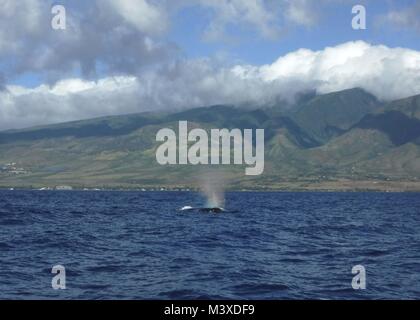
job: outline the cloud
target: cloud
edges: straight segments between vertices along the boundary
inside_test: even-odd
[[[258,0],[222,0],[218,1],[208,0],[199,0],[199,4],[204,7],[211,9],[214,13],[213,18],[206,30],[204,34],[204,39],[212,41],[217,41],[226,38],[227,34],[227,28],[232,25],[237,26],[249,26],[257,31],[263,37],[269,39],[275,39],[280,35],[281,31],[280,22],[281,18],[280,11],[281,7],[279,1],[275,6],[268,1]]]
[[[184,8],[198,5],[215,13],[205,32],[204,38],[215,40],[222,36],[229,25],[246,26],[256,30],[262,37],[275,38],[279,31],[278,23],[279,17],[264,0],[222,0],[218,1],[204,0],[193,1],[189,0],[181,0],[177,3],[167,0],[94,0],[87,3],[82,0],[74,0],[65,5],[67,16],[67,30],[52,30],[51,25],[53,0],[0,0],[0,74],[7,82],[29,73],[36,73],[51,84],[59,80],[79,75],[87,80],[107,76],[136,75],[146,69],[178,58],[181,50],[165,37],[170,27],[170,17]]]
[[[0,0],[1,11],[0,16],[0,71],[6,79],[14,79],[26,73],[37,73],[51,83],[78,74],[87,79],[94,79],[102,74],[111,75],[132,75],[144,69],[169,60],[178,53],[178,47],[159,38],[167,29],[167,20],[164,9],[145,0],[95,0],[87,4],[80,0],[76,0],[67,5],[67,26],[66,30],[52,30],[51,25],[51,7],[54,2],[47,0]]]
[[[286,15],[287,19],[288,19],[294,23],[307,27],[311,27],[315,25],[319,20],[319,16],[318,7],[322,1],[316,3],[310,0],[289,0],[288,5],[286,11]]]
[[[57,82],[54,86],[42,85],[33,89],[8,85],[0,95],[0,129],[17,128],[33,125],[59,122],[108,115],[147,111],[172,110],[218,104],[251,105],[257,107],[267,105],[285,105],[281,102],[294,100],[295,95],[303,91],[315,90],[320,93],[325,93],[357,87],[362,88],[384,100],[397,99],[420,93],[420,52],[403,48],[391,48],[381,45],[371,45],[365,42],[359,41],[346,43],[316,51],[301,49],[280,57],[271,64],[259,66],[247,65],[237,65],[230,67],[220,66],[211,59],[184,60],[165,65],[157,70],[148,70],[136,76],[105,77],[97,82],[80,79],[70,79]]]
[[[403,29],[411,29],[420,32],[420,2],[417,1],[414,5],[398,10],[394,10],[389,12],[385,15],[381,16],[378,20],[381,25],[385,24],[389,26],[392,26]]]
[[[197,5],[210,10],[212,13],[212,18],[204,32],[203,38],[208,41],[221,41],[230,40],[235,38],[230,31],[232,27],[254,31],[264,39],[273,40],[279,39],[284,34],[289,22],[297,26],[313,27],[319,20],[322,7],[335,0],[321,0],[317,1],[309,0],[220,0],[216,1],[212,0],[203,0],[193,1],[185,0],[180,3],[180,8]]]
[[[138,78],[140,86],[147,84],[148,91],[147,100],[149,104],[158,106],[160,108],[201,106],[215,104],[251,104],[257,106],[272,104],[287,100],[292,101],[297,93],[315,90],[320,93],[325,93],[357,87],[361,87],[383,100],[390,100],[420,94],[420,52],[403,48],[391,48],[381,45],[372,45],[362,41],[346,43],[316,51],[301,49],[280,57],[271,64],[258,66],[250,65],[236,65],[228,68],[215,65],[211,59],[192,60],[181,62],[162,69],[157,73],[151,73]]]
[[[211,16],[203,33],[203,38],[209,41],[219,41],[234,38],[239,34],[277,40],[285,31],[286,25],[291,22],[296,25],[312,26],[316,23],[320,8],[331,0],[321,0],[317,3],[309,0],[185,0],[176,1],[168,0],[94,0],[87,2],[83,0],[74,0],[65,4],[67,15],[67,30],[52,30],[51,25],[53,0],[0,0],[0,79],[7,83],[26,75],[33,74],[50,84],[60,80],[77,76],[88,80],[92,80],[110,76],[136,76],[145,70],[175,61],[182,55],[181,49],[167,38],[171,27],[171,18],[182,10],[198,6]]]
[[[211,18],[203,34],[203,38],[210,41],[220,41],[233,36],[232,28],[241,29],[240,33],[249,35],[250,32],[266,39],[277,39],[284,31],[284,24],[290,20],[298,24],[308,25],[314,23],[309,10],[315,9],[309,0],[217,0],[180,0],[176,2],[168,0],[93,0],[88,2],[81,0],[74,0],[65,5],[67,16],[67,30],[52,30],[51,25],[53,0],[0,0],[0,73],[5,80],[9,81],[29,73],[35,73],[50,83],[80,74],[84,79],[94,79],[102,76],[121,75],[136,75],[143,70],[178,58],[181,50],[166,38],[170,27],[170,20],[177,12],[197,5],[210,13]]]
[[[164,9],[164,8],[151,4],[144,0],[100,0],[108,4],[121,15],[121,17],[137,28],[141,32],[148,34],[160,34],[166,31],[168,26],[167,22],[168,18]]]
[[[57,82],[54,86],[42,85],[33,89],[29,89],[19,86],[7,86],[7,90],[0,93],[0,128],[4,129],[11,128],[17,128],[50,123],[54,123],[114,114],[119,113],[130,113],[138,110],[137,105],[137,101],[132,99],[136,94],[136,79],[133,77],[115,77],[111,78],[105,78],[96,82],[79,79],[70,79]]]
[[[381,45],[371,45],[362,41],[344,43],[334,47],[328,47],[320,51],[314,51],[302,49],[280,58],[271,65],[261,67],[257,69],[257,74],[266,81],[272,81],[294,77],[306,81],[317,81],[316,89],[321,93],[336,91],[356,87],[360,87],[372,93],[381,99],[389,100],[420,93],[420,52],[403,48],[391,48]]]

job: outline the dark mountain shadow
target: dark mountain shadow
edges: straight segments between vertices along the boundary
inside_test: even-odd
[[[217,105],[215,106],[193,109],[173,114],[166,117],[164,122],[182,121],[197,122],[199,123],[210,124],[216,128],[229,128],[250,129],[261,128],[264,122],[268,120],[269,116],[262,110],[247,110],[238,108],[231,106]]]
[[[118,124],[114,124],[113,121],[118,117],[113,117],[106,119],[90,120],[64,124],[62,125],[56,125],[49,127],[29,129],[20,131],[11,131],[0,133],[0,144],[21,141],[32,141],[36,140],[69,137],[81,138],[94,137],[118,136],[128,134],[146,125],[154,124],[160,122],[155,119],[151,119],[137,115],[132,116],[123,116]]]
[[[218,105],[214,106],[204,107],[200,108],[192,109],[187,110],[171,114],[165,117],[165,122],[184,121],[210,123],[220,122],[226,119],[224,117],[231,117],[236,116],[241,113],[234,106]]]
[[[21,141],[34,141],[44,139],[55,139],[67,137],[79,138],[120,136],[129,134],[134,131],[148,125],[156,125],[167,126],[171,123],[184,120],[208,125],[214,128],[226,128],[230,129],[234,128],[245,129],[265,129],[265,140],[267,141],[273,138],[277,133],[278,129],[286,129],[288,133],[292,138],[300,147],[307,148],[318,146],[320,144],[308,134],[289,117],[280,115],[273,115],[261,109],[250,110],[246,110],[230,106],[219,105],[210,107],[192,109],[172,114],[136,114],[110,117],[79,121],[31,129],[9,131],[0,133],[0,143],[11,143]]]
[[[321,144],[305,131],[297,124],[291,118],[284,116],[276,116],[266,121],[264,125],[265,133],[265,137],[267,141],[274,137],[278,129],[285,128],[299,146],[303,148],[311,148],[319,146]]]
[[[290,118],[286,116],[274,115],[274,116],[267,111],[259,109],[251,110],[246,110],[230,106],[215,106],[190,110],[171,115],[166,118],[166,122],[179,121],[183,120],[187,121],[210,124],[213,128],[226,128],[230,129],[234,128],[243,129],[265,129],[265,140],[267,141],[273,138],[276,134],[277,130],[283,128],[287,130],[288,132],[301,147],[308,148],[316,146],[320,144],[315,140],[301,128]]]
[[[419,144],[420,139],[420,119],[412,118],[401,112],[397,111],[389,111],[389,112],[378,114],[370,114],[364,117],[359,123],[351,128],[374,129],[383,132],[387,135],[394,145],[399,146],[409,142]]]
[[[378,109],[380,105],[375,97],[371,94],[359,88],[352,89],[316,96],[308,101],[297,107],[295,112],[291,116],[298,125],[303,128],[316,140],[323,144],[345,132],[350,128],[357,123],[366,115],[373,112]]]

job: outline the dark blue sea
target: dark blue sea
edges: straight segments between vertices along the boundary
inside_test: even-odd
[[[226,193],[226,212],[218,214],[178,211],[183,205],[201,206],[205,201],[199,194],[184,192],[132,192],[0,191],[0,299],[420,299],[420,193]],[[63,265],[66,269],[66,290],[53,290],[51,284],[53,265]],[[351,284],[353,276],[351,270],[354,265],[363,265],[366,270],[366,290],[354,290]]]

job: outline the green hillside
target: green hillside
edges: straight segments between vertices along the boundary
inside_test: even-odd
[[[420,190],[420,95],[384,104],[379,102],[376,98],[360,89],[353,89],[324,95],[309,96],[299,100],[294,107],[285,112],[280,108],[244,109],[231,106],[214,106],[171,113],[146,113],[107,117],[33,128],[0,132],[0,187],[25,187],[37,188],[69,185],[78,188],[172,188],[199,188],[202,172],[223,173],[227,188],[236,189],[265,190]],[[265,172],[260,176],[244,176],[245,166],[160,166],[154,157],[159,144],[155,141],[156,134],[161,128],[168,127],[176,129],[180,120],[187,120],[192,127],[210,128],[265,128]]]
[[[366,114],[374,111],[379,107],[379,103],[375,97],[361,89],[357,88],[318,96],[308,101],[298,108],[297,112],[292,116],[300,126],[304,128],[322,143],[323,143],[334,137],[339,135],[362,119]]]

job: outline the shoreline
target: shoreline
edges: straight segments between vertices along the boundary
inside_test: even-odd
[[[420,193],[420,181],[416,180],[353,180],[344,178],[340,178],[322,181],[308,178],[306,179],[288,180],[254,181],[231,181],[219,186],[226,192],[321,192],[325,193],[332,192],[369,192]],[[68,181],[53,181],[17,183],[3,181],[0,185],[0,190],[7,190],[66,191],[124,191],[147,192],[199,192],[203,188],[196,182],[189,184],[184,181],[179,181],[173,184],[148,185],[132,184],[114,182],[98,184],[94,183],[82,183],[70,180]]]
[[[420,190],[390,190],[368,189],[338,189],[334,190],[328,189],[272,189],[263,190],[259,189],[248,189],[244,190],[232,189],[224,190],[224,193],[405,193],[409,194],[411,193],[415,194],[420,193]],[[52,189],[44,190],[28,188],[6,188],[0,187],[0,192],[17,192],[21,191],[30,192],[52,192],[56,193],[73,192],[125,192],[148,193],[201,193],[201,190],[150,190],[128,189],[97,189],[99,190],[91,189],[82,189],[62,190]]]

